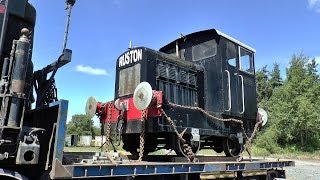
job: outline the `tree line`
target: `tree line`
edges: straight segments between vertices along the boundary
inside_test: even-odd
[[[92,137],[101,135],[101,131],[100,127],[98,127],[94,126],[94,123],[92,119],[87,117],[85,114],[76,114],[74,115],[73,115],[71,120],[67,123],[67,131],[66,133],[70,135],[88,135],[92,136]]]
[[[256,73],[257,95],[258,105],[263,108],[268,112],[269,120],[266,128],[264,128],[256,140],[256,146],[263,148],[273,154],[281,148],[289,147],[304,151],[314,151],[320,149],[320,83],[319,74],[317,71],[317,64],[315,59],[310,59],[301,53],[300,55],[293,55],[289,64],[284,73],[282,74],[279,68],[279,64],[274,64],[273,68],[270,72],[266,66],[265,66],[257,71]]]

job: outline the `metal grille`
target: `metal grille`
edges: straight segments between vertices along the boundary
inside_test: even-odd
[[[196,78],[194,74],[190,74],[189,72],[189,84],[194,85],[195,87],[196,83]]]
[[[186,71],[182,70],[180,72],[180,82],[185,83],[187,84],[188,82],[187,78],[187,74]]]
[[[122,69],[119,74],[119,90],[118,88],[119,97],[128,95],[133,93],[136,87],[140,82],[140,64],[137,64],[133,66],[125,69]]]
[[[164,61],[158,61],[157,68],[157,90],[163,91],[167,100],[174,102],[181,105],[193,106],[197,106],[198,102],[197,86],[196,85],[197,82],[196,77],[196,72],[179,66],[175,64],[168,63]]]
[[[176,80],[176,71],[175,67],[169,67],[168,69],[169,79]]]
[[[157,70],[157,74],[158,76],[166,78],[167,76],[166,70],[166,66],[163,64],[158,64]]]

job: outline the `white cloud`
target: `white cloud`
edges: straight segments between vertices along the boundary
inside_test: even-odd
[[[92,75],[100,75],[107,76],[109,75],[106,70],[98,68],[94,68],[89,66],[83,65],[77,65],[76,67],[76,71]]]
[[[320,0],[308,0],[308,4],[309,8],[313,10],[318,13],[320,13]]]

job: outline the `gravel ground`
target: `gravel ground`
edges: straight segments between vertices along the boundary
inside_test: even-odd
[[[288,180],[320,180],[320,161],[306,160],[294,160],[295,162],[295,167],[286,168],[286,175]]]

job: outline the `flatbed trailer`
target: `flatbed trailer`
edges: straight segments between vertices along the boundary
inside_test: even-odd
[[[240,162],[234,161],[205,161],[193,163],[191,162],[157,162],[143,161],[139,162],[134,160],[126,160],[122,162],[106,163],[95,163],[94,161],[90,162],[75,163],[67,165],[63,165],[60,161],[56,160],[54,168],[51,175],[52,179],[59,178],[114,178],[125,179],[129,178],[142,179],[195,179],[241,179],[257,177],[261,179],[285,178],[285,172],[282,168],[287,167],[294,166],[294,161],[281,161],[279,160],[273,161],[254,159],[256,160],[244,160]]]
[[[188,162],[187,158],[167,155],[155,155],[147,156],[140,161],[134,160],[138,158],[130,156],[120,156],[112,158],[112,153],[74,152],[75,153],[64,152],[66,126],[68,103],[65,99],[51,104],[49,108],[56,108],[57,118],[52,129],[46,161],[45,166],[45,172],[37,170],[32,166],[25,166],[28,168],[0,167],[0,177],[10,177],[13,179],[34,179],[42,174],[40,179],[90,179],[94,178],[113,179],[197,179],[264,179],[285,178],[285,170],[282,168],[294,166],[294,161],[254,159],[253,160],[245,159],[239,162],[235,158],[216,156],[197,156],[198,162]],[[50,113],[43,116],[50,116]]]
[[[66,130],[66,110],[62,109],[67,106],[68,101],[61,101],[61,106],[59,113],[56,131],[56,139],[53,156],[52,169],[49,176],[53,179],[61,179],[82,178],[86,179],[97,178],[128,179],[132,178],[137,179],[251,179],[253,178],[264,179],[285,178],[285,170],[282,168],[294,166],[294,161],[281,160],[245,159],[239,162],[235,158],[215,156],[197,156],[198,162],[188,162],[187,158],[167,155],[159,155],[147,156],[141,161],[133,160],[135,157],[127,156],[120,156],[114,159],[100,153],[83,153],[77,152],[73,153],[63,152],[65,134]]]

